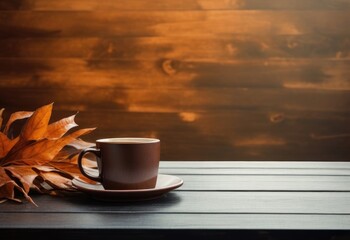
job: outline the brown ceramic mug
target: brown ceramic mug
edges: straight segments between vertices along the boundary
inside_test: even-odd
[[[79,154],[78,161],[78,165],[80,170],[83,175],[92,180],[100,182],[106,190],[122,190],[145,189],[154,188],[156,184],[158,173],[160,157],[160,140],[153,138],[108,138],[96,140],[96,148],[89,148],[85,149]],[[83,156],[89,152],[95,154],[97,158],[98,175],[94,176],[89,171],[85,171],[83,161]]]

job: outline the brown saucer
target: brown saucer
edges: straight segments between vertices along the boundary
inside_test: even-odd
[[[178,177],[170,175],[158,174],[157,180],[156,187],[151,189],[125,190],[105,190],[101,183],[96,182],[95,184],[88,183],[78,178],[74,178],[71,183],[79,190],[89,195],[93,198],[98,200],[109,201],[120,201],[124,202],[129,201],[140,201],[152,199],[157,198],[162,196],[166,193],[179,187],[183,185],[183,180]]]

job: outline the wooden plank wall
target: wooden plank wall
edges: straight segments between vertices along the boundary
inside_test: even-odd
[[[91,141],[104,137],[122,137],[126,136],[157,137],[162,140],[162,160],[350,160],[350,0],[146,0],[0,0],[0,107],[4,107],[7,114],[19,110],[31,110],[54,101],[54,120],[79,112],[76,121],[82,127],[98,127],[95,131],[84,139]]]

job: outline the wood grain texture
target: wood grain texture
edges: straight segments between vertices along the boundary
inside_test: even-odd
[[[132,236],[132,232],[138,229],[154,229],[156,225],[160,229],[169,230],[169,228],[177,230],[179,235],[183,234],[187,237],[186,232],[180,231],[187,229],[196,229],[202,232],[207,229],[216,230],[221,230],[219,236],[222,237],[223,233],[228,230],[250,230],[254,229],[267,230],[321,230],[323,236],[328,235],[323,231],[328,230],[341,230],[348,231],[350,218],[349,215],[315,215],[303,214],[301,218],[299,215],[293,214],[274,215],[270,214],[210,214],[206,213],[202,214],[178,214],[169,216],[165,214],[149,213],[130,214],[116,213],[103,214],[99,213],[67,213],[61,214],[49,213],[45,213],[46,224],[42,224],[42,214],[32,213],[26,213],[27,218],[23,219],[23,213],[0,213],[0,222],[5,223],[0,226],[0,229],[15,229],[19,235],[23,230],[28,231],[35,228],[40,230],[49,229],[55,229],[58,235],[64,236],[68,238],[73,235],[69,233],[63,234],[68,229],[79,229],[79,232],[72,236],[84,236],[84,232],[91,230],[92,239],[98,239],[107,229],[114,230],[129,229],[128,236]],[[150,239],[154,239],[158,234],[154,233]],[[141,239],[137,235],[135,239]],[[12,236],[17,236],[13,232]],[[339,232],[339,236],[344,235]],[[201,239],[206,239],[202,235]]]
[[[17,88],[21,86],[31,87],[49,87],[53,85],[57,87],[99,87],[138,88],[155,89],[161,87],[170,89],[186,88],[199,91],[203,88],[211,88],[215,90],[223,88],[266,89],[283,90],[287,89],[304,90],[329,90],[330,94],[346,94],[350,88],[350,84],[346,77],[349,73],[349,60],[330,60],[286,59],[261,61],[256,59],[236,62],[224,61],[219,65],[212,61],[186,60],[182,61],[174,59],[161,59],[152,61],[144,60],[91,59],[79,59],[75,58],[63,59],[51,59],[2,58],[0,69],[2,75],[1,88]]]
[[[3,0],[0,5],[0,10],[56,10],[75,11],[79,10],[92,11],[97,10],[101,11],[120,10],[130,10],[134,11],[153,10],[213,10],[242,9],[248,9],[252,10],[261,9],[274,9],[278,10],[285,9],[309,9],[313,10],[326,9],[340,9],[338,10],[350,9],[350,4],[348,0],[306,0],[302,1],[284,0],[266,0],[262,2],[258,0],[235,0],[231,1],[223,0],[168,0],[165,2],[162,0],[151,0],[149,3],[142,0],[121,0],[117,1],[111,0],[98,1],[94,0],[77,0],[73,1],[65,0],[58,1],[48,0],[18,0],[14,1],[8,0]]]
[[[311,169],[211,169],[206,169],[172,169],[160,170],[160,173],[164,174],[179,175],[201,175],[203,174],[208,175],[212,175],[214,179],[219,175],[223,175],[230,176],[228,175],[258,176],[260,177],[265,176],[306,176],[310,177],[315,176],[321,176],[334,177],[338,176],[343,177],[350,177],[350,170],[342,169],[331,170],[321,169],[317,170]],[[283,181],[283,178],[280,177],[279,180]]]
[[[229,114],[224,110],[211,113],[163,112],[153,113],[125,112],[121,107],[120,111],[99,110],[105,119],[101,124],[101,117],[90,113],[96,109],[105,107],[102,102],[101,105],[91,105],[92,108],[86,109],[82,108],[75,121],[82,127],[97,127],[96,131],[83,138],[90,141],[94,141],[99,138],[119,136],[123,137],[131,135],[145,137],[159,137],[162,142],[162,151],[161,160],[180,160],[184,159],[205,160],[230,160],[234,159],[259,160],[293,160],[297,159],[308,160],[337,160],[341,159],[345,161],[349,150],[346,136],[333,136],[333,132],[341,133],[341,126],[347,123],[349,117],[343,113],[335,113],[329,120],[329,113],[323,112],[291,111],[283,115],[284,120],[277,123],[271,120],[272,113],[262,111],[257,113],[253,110],[241,110],[232,108]],[[80,109],[78,105],[70,106],[68,102],[65,109],[72,107],[71,111],[57,111],[53,120],[74,114],[76,109]],[[239,126],[231,125],[230,122],[242,122],[246,123]],[[33,97],[23,101],[34,101]],[[132,126],[126,130],[125,126]],[[249,121],[254,118],[258,121]],[[319,125],[313,124],[315,120]],[[333,152],[335,147],[338,152]],[[212,124],[219,121],[220,124]],[[170,129],[176,129],[175,133]],[[322,151],[318,150],[321,145]],[[39,98],[43,96],[37,94]],[[219,149],[221,153],[217,154]],[[230,131],[229,136],[226,134]]]
[[[82,11],[42,11],[34,12],[28,11],[10,12],[2,11],[0,16],[2,20],[0,27],[0,36],[4,38],[13,37],[107,37],[117,37],[166,36],[170,37],[199,36],[204,37],[217,36],[227,36],[233,34],[251,34],[264,35],[268,33],[274,35],[327,34],[348,35],[350,31],[347,27],[349,11],[330,11],[324,10],[314,11],[310,10],[300,11],[291,10],[271,11],[247,11],[243,10],[211,11],[160,11],[138,12],[110,11],[101,13],[97,11],[90,12]]]
[[[331,192],[350,191],[350,174],[347,176],[326,176],[322,175],[310,176],[291,176],[286,174],[282,177],[279,175],[277,176],[272,173],[269,175],[250,174],[244,175],[246,171],[238,174],[233,172],[232,175],[226,175],[223,173],[219,173],[215,175],[187,175],[185,174],[180,176],[186,184],[181,187],[178,191],[193,191],[197,190],[222,191],[296,191],[300,192],[307,191],[324,191]],[[161,172],[167,173],[167,170],[162,170]],[[170,171],[174,174],[179,174],[172,171]],[[227,182],[231,183],[228,186]],[[220,178],[217,177],[221,174]]]
[[[266,161],[262,162],[258,161],[207,161],[203,162],[193,161],[185,161],[187,162],[179,161],[160,161],[160,169],[198,169],[255,169],[312,169],[316,170],[323,169],[327,169],[331,170],[335,169],[342,170],[350,169],[350,163],[346,161],[327,161],[325,162],[313,161]]]
[[[299,215],[291,214],[278,215],[264,214],[215,214],[214,216],[210,214],[157,214],[151,213],[147,214],[143,213],[129,215],[126,217],[123,213],[109,214],[90,213],[80,214],[71,213],[59,214],[44,214],[47,216],[45,224],[42,224],[42,214],[30,213],[25,214],[21,213],[0,213],[0,220],[5,223],[0,228],[16,229],[18,235],[23,230],[40,226],[41,232],[46,229],[50,229],[52,234],[52,229],[59,229],[58,234],[66,232],[63,229],[70,227],[70,229],[79,229],[77,236],[83,236],[85,231],[92,230],[97,230],[99,235],[94,235],[93,231],[91,231],[94,237],[90,239],[97,239],[103,234],[103,230],[109,229],[114,231],[124,229],[131,229],[134,233],[137,228],[146,229],[154,229],[154,226],[165,229],[164,225],[169,218],[173,220],[171,228],[180,232],[183,229],[201,229],[201,231],[209,228],[219,230],[227,229],[234,230],[232,229],[240,230],[245,229],[278,230],[298,229],[303,230],[321,230],[324,237],[324,229],[333,230],[343,230],[348,231],[349,227],[348,223],[350,219],[349,215],[327,215],[321,216],[304,214],[302,220]],[[128,237],[132,236],[132,232],[128,233]],[[100,223],[96,226],[96,219]],[[69,238],[70,234],[63,235]],[[18,222],[19,217],[22,221]],[[135,230],[134,225],[138,226]],[[200,217],[201,221],[197,221]],[[254,219],[257,221],[250,221]],[[17,235],[12,233],[15,237]]]
[[[200,214],[206,213],[211,214],[290,214],[301,215],[305,214],[336,215],[350,215],[350,192],[338,192],[334,193],[324,192],[268,192],[210,191],[178,191],[176,190],[163,197],[152,201],[152,204],[146,201],[130,204],[114,202],[104,202],[93,200],[88,196],[84,196],[66,197],[52,200],[53,196],[38,196],[33,199],[39,207],[34,206],[13,204],[7,204],[5,208],[1,210],[1,213],[10,213],[14,212],[31,213],[55,213],[62,214],[75,212],[76,213],[116,214],[121,213],[138,214],[161,213],[170,215],[183,213]]]
[[[71,239],[83,238],[90,239],[98,239],[102,236],[124,236],[128,239],[175,239],[186,236],[193,236],[193,239],[230,239],[234,238],[263,239],[268,237],[274,239],[288,239],[287,236],[293,239],[347,239],[350,232],[350,198],[348,176],[326,176],[330,172],[350,169],[350,162],[283,162],[233,161],[227,162],[213,161],[207,162],[161,161],[161,170],[177,170],[179,175],[185,180],[183,186],[157,199],[140,202],[103,202],[94,200],[87,195],[77,192],[61,197],[33,193],[32,196],[38,207],[28,203],[20,204],[8,202],[3,204],[0,213],[0,233],[4,236],[33,236],[40,231],[39,237],[54,230],[58,238]],[[314,176],[296,175],[297,176],[275,175],[261,176],[255,173],[250,176],[237,175],[235,170],[280,171],[309,171],[318,174]],[[219,174],[214,177],[206,171],[215,169],[232,171],[227,175]]]
[[[89,0],[63,1],[41,0],[3,0],[0,4],[0,107],[4,107],[6,117],[13,111],[32,110],[50,102],[55,102],[55,118],[79,111],[83,126],[99,128],[86,139],[93,141],[106,136],[149,136],[162,138],[163,146],[163,160],[172,160],[350,160],[350,83],[349,79],[350,33],[348,26],[350,18],[350,2],[346,0],[267,1],[249,0],[230,1],[222,0],[204,0],[168,1],[152,0],[151,4],[140,0],[105,1]]]
[[[170,37],[107,37],[103,38],[95,37],[53,37],[37,38],[33,37],[23,38],[6,38],[0,39],[0,58],[72,58],[95,59],[147,60],[173,59],[179,61],[201,61],[214,62],[218,61],[231,62],[239,64],[238,60],[259,60],[270,61],[275,58],[308,60],[310,58],[326,58],[336,60],[349,59],[350,35],[342,35],[330,34],[326,35],[321,33],[313,34],[287,35],[261,35],[250,33],[252,34],[234,34],[230,36],[214,36],[201,37],[197,35]]]

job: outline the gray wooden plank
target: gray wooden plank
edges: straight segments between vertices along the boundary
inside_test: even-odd
[[[212,175],[185,175],[181,176],[185,183],[178,191],[232,191],[236,190],[243,191],[331,191],[350,191],[350,176],[288,176],[264,175],[260,176],[252,175],[224,175],[220,176]]]
[[[350,169],[350,162],[338,161],[318,162],[320,161],[207,161],[203,162],[199,161],[160,161],[160,167],[163,168],[216,168],[216,169],[221,168],[269,168],[271,169],[290,168],[294,169],[297,168],[310,169],[308,168],[317,169]]]
[[[198,169],[174,168],[164,169],[160,169],[160,173],[164,174],[181,175],[241,175],[299,175],[304,175],[309,176],[313,175],[332,176],[350,176],[350,169],[291,169],[293,168],[287,169],[282,169],[284,168],[279,169],[259,168],[255,169],[243,168],[225,168],[227,169],[221,168],[220,169],[212,168],[213,169],[207,168]]]
[[[0,213],[0,229],[80,229],[84,230],[91,229],[175,229],[193,229],[218,230],[229,229],[233,230],[246,229],[297,230],[350,230],[350,215],[316,215],[304,214],[300,215],[286,214],[185,214],[181,213],[175,214],[137,213],[133,214],[127,213],[67,213],[62,214],[58,213],[50,213],[42,214],[28,213],[24,214],[18,213]]]
[[[6,203],[2,206],[1,213],[9,212],[58,213],[70,213],[74,212],[89,213],[162,213],[166,214],[177,213],[185,213],[190,214],[194,213],[257,214],[341,214],[350,215],[350,192],[247,192],[213,192],[199,191],[195,192],[189,191],[174,191],[156,200],[132,203],[125,203],[94,201],[87,197],[57,198],[53,198],[48,196],[34,197],[34,200],[39,207],[37,207],[29,203],[21,205]]]
[[[205,175],[220,175],[216,177],[219,178],[225,175],[249,175],[253,177],[257,176],[272,175],[279,177],[275,180],[283,180],[282,176],[341,176],[346,177],[350,176],[350,169],[312,169],[290,168],[285,169],[281,168],[276,168],[272,169],[266,168],[197,168],[162,168],[158,169],[160,174],[178,175],[188,175],[193,176],[197,175],[202,178]],[[91,169],[91,171],[97,174],[97,169]]]

